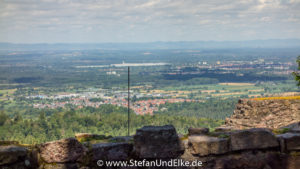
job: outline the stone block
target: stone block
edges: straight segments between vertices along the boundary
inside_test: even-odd
[[[87,150],[83,145],[74,138],[66,138],[68,139],[63,139],[61,140],[44,143],[38,146],[41,158],[47,163],[59,163],[74,162],[79,158],[84,155]]]
[[[25,155],[26,157],[28,151],[27,149],[23,147],[10,145],[11,146],[0,146],[0,165],[3,165],[17,162],[20,158],[25,158]]]
[[[92,145],[92,149],[93,161],[102,160],[109,160],[113,161],[120,160],[127,160],[131,154],[133,147],[133,145],[129,143],[125,143],[125,142],[123,143],[101,143]]]
[[[203,135],[208,133],[209,132],[209,128],[190,128],[188,129],[188,133],[191,137],[191,135]]]
[[[204,136],[190,136],[189,138],[188,145],[188,149],[192,154],[197,155],[204,156],[211,155],[215,155],[224,154],[230,151],[229,146],[229,141],[227,138],[223,138]]]
[[[255,128],[253,129],[243,130],[231,133],[230,140],[230,145],[232,150],[235,151],[240,150],[259,149],[272,148],[280,146],[275,136],[270,130],[266,129]]]
[[[174,127],[170,125],[165,125],[167,126],[146,126],[142,128],[137,130],[136,134],[134,137],[134,149],[135,155],[139,158],[149,158],[153,159],[158,158],[175,158],[183,154],[183,151],[180,145],[180,142],[178,136]]]
[[[283,152],[287,150],[288,151],[299,151],[300,149],[300,134],[298,133],[287,133],[278,135],[277,134],[277,138],[279,139],[281,146],[280,144],[281,148],[282,153]]]

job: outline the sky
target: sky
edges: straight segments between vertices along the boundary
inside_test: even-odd
[[[144,42],[167,41],[236,41],[264,39],[300,39],[300,0],[0,0],[0,42],[23,43],[88,43],[123,42]]]

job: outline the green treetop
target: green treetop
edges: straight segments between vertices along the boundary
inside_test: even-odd
[[[293,74],[295,78],[295,80],[299,83],[296,85],[300,86],[300,72],[296,72],[298,71],[294,72]],[[298,70],[300,70],[300,57],[299,55],[296,62],[298,63]]]

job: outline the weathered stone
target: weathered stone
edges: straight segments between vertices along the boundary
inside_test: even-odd
[[[93,134],[89,133],[77,133],[76,135],[75,133],[75,137],[78,141],[83,142],[93,140],[107,139],[112,137],[108,137],[104,135]]]
[[[284,128],[288,129],[289,132],[294,133],[300,133],[300,122],[295,122],[297,123],[293,123],[289,125],[282,127],[284,130]]]
[[[26,164],[26,161],[22,161],[18,162],[15,162],[11,164],[2,166],[0,166],[0,169],[34,169],[39,167],[35,166],[31,166]]]
[[[281,147],[281,151],[284,152],[287,150],[288,151],[300,150],[300,134],[296,133],[284,133],[286,134],[277,135],[278,140],[279,139]]]
[[[180,143],[181,148],[183,151],[188,148],[188,136],[183,135],[179,134],[178,135],[178,136]]]
[[[56,163],[52,164],[45,164],[43,168],[44,169],[79,169],[79,166],[75,163],[66,163],[58,164],[60,163]]]
[[[295,133],[300,133],[300,128],[298,129],[292,129],[288,132]]]
[[[0,146],[13,145],[19,145],[19,143],[20,142],[14,141],[0,140]]]
[[[49,163],[59,163],[74,162],[79,158],[84,155],[85,152],[87,151],[85,147],[74,138],[66,138],[68,139],[64,139],[45,143],[38,146],[41,158],[46,162]]]
[[[233,128],[231,127],[217,127],[216,129],[215,127],[215,132],[229,132],[233,130]]]
[[[230,145],[232,150],[241,150],[254,149],[258,149],[271,148],[279,146],[279,144],[274,134],[268,130],[266,129],[259,129],[255,128],[253,129],[243,130],[241,131],[233,132],[230,137]]]
[[[188,131],[189,136],[194,135],[203,135],[208,133],[209,132],[209,128],[189,128]]]
[[[232,128],[238,129],[261,128],[278,128],[289,125],[289,124],[294,123],[299,125],[300,113],[300,99],[291,99],[287,100],[281,99],[270,100],[268,99],[264,100],[244,99],[238,102],[234,111],[233,115],[225,120],[225,126],[234,127]],[[300,131],[297,129],[293,129],[291,130]]]
[[[34,150],[30,148],[30,151],[26,149],[27,151],[25,156],[20,156],[16,155],[17,160],[13,162],[8,164],[0,165],[0,168],[3,169],[32,169],[39,168],[38,161],[34,156],[35,155],[36,155]],[[14,153],[8,152],[7,153],[5,157],[7,157],[9,160],[11,155],[14,155]],[[25,148],[23,147],[22,147],[20,148]]]
[[[178,136],[174,127],[170,125],[165,125],[167,126],[146,126],[142,128],[137,130],[136,134],[134,137],[134,150],[136,155],[140,158],[175,158],[182,154],[183,150],[181,149],[180,142]]]
[[[189,137],[188,146],[189,144],[188,148],[191,153],[194,154],[202,156],[211,155],[225,154],[225,153],[229,152],[229,142],[227,138],[223,138],[204,136],[191,136]]]
[[[118,137],[114,137],[109,140],[112,142],[129,142],[133,140],[133,137],[131,136],[116,136]]]
[[[287,151],[286,148],[285,141],[283,137],[280,136],[282,135],[278,135],[276,136],[279,142],[280,150],[282,153],[286,152]]]
[[[26,148],[18,146],[14,146],[10,145],[11,146],[0,146],[0,165],[3,165],[17,162],[20,159],[25,158],[25,157],[27,154],[28,150]]]
[[[285,159],[281,159],[282,161],[280,162],[285,162],[285,168],[282,169],[299,169],[300,163],[300,155],[288,155]]]
[[[239,154],[230,154],[215,158],[215,163],[213,167],[211,168],[216,169],[285,169],[286,165],[286,164],[282,163],[281,159],[278,153],[274,152],[263,152],[245,151],[247,152],[242,152]],[[211,160],[209,163],[213,163]]]
[[[132,151],[133,147],[133,145],[129,143],[99,143],[101,144],[96,144],[92,145],[92,151],[93,159],[94,161],[101,160],[127,160],[129,157]]]

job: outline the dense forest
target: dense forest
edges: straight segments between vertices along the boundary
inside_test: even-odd
[[[51,110],[51,114],[47,115],[44,110],[40,110],[38,117],[31,119],[23,118],[21,114],[17,113],[13,117],[9,117],[4,111],[0,112],[0,140],[16,140],[22,143],[38,143],[70,137],[74,137],[75,133],[82,133],[87,132],[97,134],[116,136],[123,136],[127,134],[127,110],[126,108],[110,105],[104,105],[99,108],[88,107],[80,109],[75,109]],[[189,127],[208,127],[212,129],[222,124],[223,120],[216,120],[204,118],[199,118],[183,116],[158,114],[152,116],[148,115],[141,116],[131,113],[131,126],[130,133],[134,134],[136,129],[146,125],[162,125],[171,124],[175,126],[178,133],[186,134]]]
[[[156,112],[158,113],[166,115],[175,116],[181,116],[196,117],[200,118],[201,117],[215,119],[224,119],[232,114],[234,108],[236,103],[237,103],[237,98],[232,98],[234,99],[228,99],[224,100],[220,99],[210,99],[204,102],[191,102],[171,103],[166,103],[165,105],[161,105],[160,107],[160,111]]]

